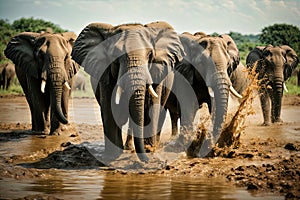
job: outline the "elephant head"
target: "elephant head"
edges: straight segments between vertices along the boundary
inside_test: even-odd
[[[230,81],[227,70],[234,61],[231,61],[227,44],[221,37],[216,37],[206,36],[195,39],[195,36],[190,34],[182,34],[180,38],[184,46],[186,53],[183,64],[175,68],[185,77],[189,84],[193,86],[194,90],[198,90],[199,88],[201,98],[205,98],[204,102],[208,103],[210,111],[212,111],[211,107],[211,103],[215,103],[214,118],[214,123],[213,136],[218,137],[222,128],[224,120],[227,114],[227,109],[229,93],[230,90],[239,97],[241,97],[233,88]],[[204,82],[204,86],[198,86],[198,84],[203,85]],[[181,109],[181,116],[182,114],[182,107]],[[203,103],[202,101],[197,103]],[[206,93],[204,88],[206,88]]]
[[[50,90],[51,102],[51,106],[58,120],[62,123],[67,124],[68,121],[62,110],[62,95],[63,87],[70,88],[69,84],[71,79],[80,67],[72,60],[70,55],[73,43],[77,37],[73,32],[69,32],[60,34],[40,33],[23,32],[11,39],[5,50],[6,57],[12,60],[22,71],[28,77],[30,77],[40,81],[41,87],[41,92],[45,93],[45,88]]]
[[[276,46],[269,45],[267,46],[259,46],[255,48],[249,53],[247,57],[246,62],[249,67],[253,66],[254,63],[257,62],[256,68],[256,72],[260,73],[257,78],[262,79],[261,90],[264,91],[268,90],[271,96],[272,104],[272,122],[280,121],[281,105],[282,95],[285,88],[284,82],[291,76],[292,72],[297,66],[299,62],[299,59],[295,51],[290,47],[286,45]]]
[[[129,123],[134,124],[133,129],[134,143],[136,151],[141,160],[147,160],[144,148],[144,135],[145,115],[148,115],[145,111],[146,97],[149,96],[152,102],[162,98],[161,92],[157,92],[156,86],[160,84],[172,70],[176,63],[182,59],[184,52],[179,39],[171,26],[164,22],[156,22],[145,25],[139,24],[128,24],[116,26],[115,27],[109,24],[99,23],[93,23],[88,25],[80,34],[75,42],[72,54],[72,58],[82,66],[95,79],[97,84],[111,86],[116,89],[109,94],[110,97],[104,97],[102,93],[99,101],[102,110],[106,107],[121,105],[126,105],[121,109],[127,109],[129,104],[129,113],[131,117]],[[105,134],[113,134],[111,126],[109,130],[104,130]],[[106,99],[110,99],[111,97],[115,97],[115,101],[107,102]],[[124,99],[129,99],[128,104],[124,103]],[[108,113],[104,113],[101,115],[108,115]],[[116,119],[107,119],[113,121]]]

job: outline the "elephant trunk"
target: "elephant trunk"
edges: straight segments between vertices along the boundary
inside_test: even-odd
[[[272,122],[279,122],[280,120],[281,107],[283,91],[283,84],[284,84],[282,79],[275,79],[273,85],[273,98],[272,115]]]
[[[132,127],[136,152],[140,160],[146,162],[148,161],[148,158],[145,152],[144,145],[144,109],[146,90],[146,83],[142,80],[133,80],[133,82],[129,87],[130,94],[132,94],[129,101],[129,107],[130,119],[129,123]]]
[[[63,83],[65,82],[65,78],[61,72],[62,69],[59,67],[52,67],[50,71],[50,80],[52,84],[51,85],[51,93],[50,91],[51,99],[51,108],[53,109],[54,113],[58,120],[59,121],[64,124],[67,124],[68,122],[68,121],[63,113],[62,108],[62,101]]]
[[[225,120],[227,114],[227,110],[229,94],[229,85],[227,77],[227,74],[223,72],[216,72],[213,78],[215,80],[215,84],[212,87],[212,88],[214,92],[215,106],[216,104],[214,119],[213,135],[215,139],[221,133],[222,127]]]

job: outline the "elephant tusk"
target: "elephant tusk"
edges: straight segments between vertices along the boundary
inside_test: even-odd
[[[43,78],[42,80],[41,87],[41,92],[44,93],[45,93],[45,90],[46,82]]]
[[[232,94],[236,97],[238,98],[242,98],[242,96],[232,87],[234,86],[230,86],[229,89]]]
[[[212,88],[210,87],[208,87],[208,92],[211,98],[214,98],[214,92]]]
[[[285,83],[283,83],[283,88],[285,92],[288,92],[288,90]]]
[[[153,98],[158,98],[158,95],[153,88],[151,84],[148,89],[148,91],[151,95]]]
[[[118,85],[116,92],[116,94],[115,103],[118,104],[120,103],[121,96],[122,92],[122,88],[119,86]]]
[[[71,90],[71,88],[67,81],[63,84],[67,87],[68,90]]]

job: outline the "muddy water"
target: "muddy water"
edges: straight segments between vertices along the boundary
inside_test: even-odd
[[[166,199],[194,199],[198,198],[205,199],[285,199],[282,196],[265,194],[261,196],[258,196],[240,188],[236,188],[223,180],[211,178],[175,177],[160,176],[151,174],[137,174],[127,175],[117,174],[113,172],[96,169],[88,169],[84,168],[79,170],[60,168],[52,165],[49,169],[39,169],[39,173],[45,174],[42,178],[33,178],[29,177],[22,179],[18,179],[4,177],[0,177],[0,199],[13,198],[20,198],[32,195],[52,196],[63,199],[121,199],[157,199],[161,198]],[[57,148],[63,143],[70,139],[63,136],[57,136],[45,137],[38,135],[32,135],[22,134],[0,142],[0,155],[4,157],[17,156],[21,156],[20,163],[25,163],[38,157],[46,157],[48,152],[43,152],[43,149],[50,151]],[[300,110],[293,107],[284,107],[282,115],[285,121],[289,122],[288,126],[283,125],[264,128],[257,126],[262,120],[260,111],[248,118],[247,138],[266,133],[278,139],[282,138],[290,140],[300,140],[299,127],[293,126],[293,122],[299,122]],[[70,109],[70,121],[80,124],[82,123],[95,125],[101,123],[98,104],[94,99],[72,99]],[[7,123],[30,123],[30,114],[27,103],[24,98],[19,98],[8,100],[0,99],[0,122]],[[99,135],[95,134],[90,138],[89,142],[99,139]],[[72,141],[72,143],[80,143],[80,141]]]
[[[19,198],[32,195],[42,195],[53,196],[62,199],[107,199],[111,200],[128,199],[176,199],[180,200],[185,199],[226,199],[230,200],[237,199],[282,199],[284,198],[269,195],[259,196],[252,196],[247,192],[243,190],[234,188],[222,181],[211,179],[207,180],[199,178],[181,178],[172,177],[172,178],[153,175],[134,175],[126,176],[118,174],[104,173],[98,170],[48,170],[47,174],[52,174],[54,178],[36,180],[16,181],[9,179],[1,179],[0,198]]]

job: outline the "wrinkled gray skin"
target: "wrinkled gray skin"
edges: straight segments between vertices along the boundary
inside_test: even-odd
[[[283,91],[284,87],[284,83],[291,75],[293,71],[297,66],[299,62],[299,59],[295,51],[290,47],[286,45],[280,46],[276,46],[268,45],[267,47],[259,46],[253,49],[247,56],[246,61],[248,67],[252,67],[255,62],[257,62],[256,72],[259,73],[258,77],[261,81],[259,92],[260,92],[260,98],[264,121],[263,125],[269,126],[271,123],[282,122],[281,116],[281,107]]]
[[[238,93],[242,95],[243,93],[251,83],[251,81],[248,77],[248,71],[246,66],[245,66],[241,63],[239,63],[236,69],[231,73],[230,78],[232,85]]]
[[[70,94],[70,90],[65,84],[66,81],[70,86],[72,82],[72,78],[79,68],[79,65],[74,62],[70,56],[73,44],[76,38],[75,34],[71,32],[60,34],[41,33],[23,32],[11,39],[5,50],[6,57],[13,61],[16,67],[16,74],[24,92],[31,111],[32,131],[48,133],[50,128],[50,134],[60,134],[62,128],[62,124],[68,124],[68,101]],[[42,92],[42,82],[46,82],[44,92]]]
[[[15,76],[16,72],[15,74],[15,68],[14,64],[10,63],[6,63],[0,66],[0,88],[7,90],[8,90],[9,86],[10,86],[11,82]]]
[[[74,75],[72,89],[75,90],[76,90],[76,89],[85,91],[86,89],[86,79],[83,73],[79,71],[75,76]]]
[[[211,58],[215,65],[217,72],[216,72],[218,93],[214,95],[220,94],[220,98],[216,99],[217,103],[222,108],[220,112],[215,114],[216,118],[216,124],[214,132],[215,136],[219,131],[224,117],[227,113],[227,108],[229,93],[229,87],[231,83],[228,75],[234,70],[239,62],[239,52],[234,42],[230,36],[226,35],[218,36],[219,37],[205,36],[202,32],[198,32],[193,35],[185,33],[180,36],[183,39],[187,37],[194,41],[203,47],[203,51],[201,52],[197,51],[197,49],[192,49],[187,47],[186,51],[190,51],[190,55],[204,54]],[[185,60],[176,67],[176,69],[189,83],[195,92],[198,102],[187,102],[183,104],[185,105],[180,107],[175,96],[171,94],[166,106],[170,113],[172,125],[172,136],[176,135],[178,131],[177,123],[179,118],[181,119],[182,130],[191,130],[192,124],[197,111],[204,103],[208,103],[209,111],[212,112],[212,99],[208,91],[207,85],[203,77],[195,67]],[[198,63],[204,69],[211,67],[205,63]],[[183,109],[186,117],[182,119]],[[178,89],[182,86],[174,84]]]
[[[158,118],[161,111],[161,107],[152,105],[164,105],[169,95],[167,88],[172,88],[173,80],[172,70],[177,62],[182,59],[183,52],[183,48],[177,35],[173,30],[171,26],[163,22],[156,22],[147,25],[135,24],[127,24],[114,27],[112,25],[100,23],[94,23],[87,26],[80,34],[75,43],[72,54],[72,58],[83,66],[87,72],[91,75],[91,81],[95,94],[97,100],[101,108],[101,115],[103,122],[105,138],[105,155],[112,158],[116,157],[122,152],[123,146],[121,131],[122,126],[126,123],[129,117],[129,126],[133,131],[135,149],[140,160],[144,161],[148,160],[144,147],[144,139],[148,138],[150,144],[154,142],[156,137],[152,134],[157,131]],[[158,96],[154,97],[149,94],[150,86],[153,88]]]

